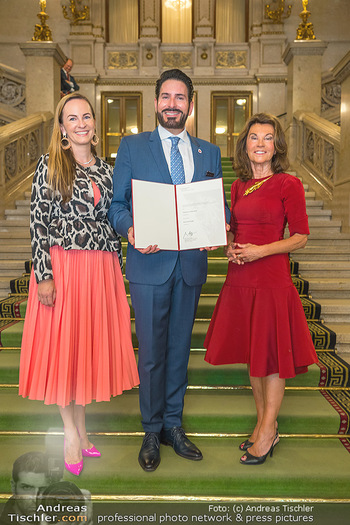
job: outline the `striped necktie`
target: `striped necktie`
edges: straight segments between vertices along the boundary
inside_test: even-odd
[[[185,183],[185,175],[183,161],[181,154],[179,150],[178,145],[180,138],[178,137],[170,137],[172,144],[170,155],[170,171],[172,180],[174,185],[181,184]]]

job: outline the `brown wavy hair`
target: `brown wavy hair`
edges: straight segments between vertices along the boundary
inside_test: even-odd
[[[68,202],[72,196],[73,185],[76,175],[76,161],[71,149],[63,150],[61,140],[63,136],[61,130],[63,109],[69,100],[78,99],[84,100],[89,104],[93,118],[95,119],[95,112],[89,100],[83,95],[76,93],[72,93],[63,97],[57,105],[54,118],[53,130],[51,139],[48,150],[49,157],[48,162],[48,181],[52,188],[60,193],[64,202]],[[96,148],[91,144],[91,153],[96,156]]]
[[[237,140],[233,165],[235,171],[240,180],[245,181],[249,180],[253,178],[253,173],[250,160],[247,153],[246,148],[247,139],[251,127],[255,124],[270,124],[274,129],[274,141],[275,151],[276,151],[271,160],[271,168],[274,174],[277,173],[283,172],[289,168],[289,162],[287,154],[287,145],[284,132],[278,119],[273,115],[265,113],[257,113],[250,118],[246,123],[244,128],[239,135]]]

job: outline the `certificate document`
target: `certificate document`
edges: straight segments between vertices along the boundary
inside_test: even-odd
[[[135,243],[135,248],[145,248],[151,245],[155,245],[164,250],[179,250],[194,249],[227,244],[225,209],[224,191],[222,178],[208,180],[177,185],[149,182],[132,179],[133,220]]]

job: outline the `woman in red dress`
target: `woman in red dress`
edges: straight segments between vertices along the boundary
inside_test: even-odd
[[[290,276],[288,253],[304,247],[309,233],[303,185],[299,179],[284,172],[288,167],[287,147],[283,131],[279,122],[274,116],[261,113],[250,118],[237,141],[235,160],[235,169],[239,179],[234,182],[231,189],[231,230],[228,235],[229,242],[226,253],[229,261],[228,274],[216,306],[204,345],[207,349],[205,360],[212,364],[247,363],[257,414],[257,423],[251,436],[239,446],[245,453],[241,458],[241,464],[262,464],[279,441],[277,418],[284,394],[286,379],[307,371],[307,366],[318,361],[299,296]],[[284,239],[284,230],[288,222],[290,236]]]

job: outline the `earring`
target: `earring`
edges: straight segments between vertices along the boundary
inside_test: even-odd
[[[68,150],[71,146],[69,139],[68,140],[67,135],[65,131],[61,139],[61,146],[63,150]]]
[[[91,144],[94,146],[98,146],[97,145],[99,142],[99,138],[96,133],[97,132],[95,132],[91,140]]]

